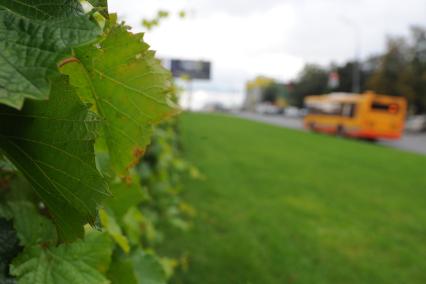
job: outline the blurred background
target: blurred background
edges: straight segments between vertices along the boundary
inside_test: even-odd
[[[177,255],[184,249],[187,257],[172,283],[426,283],[426,79],[426,1],[420,0],[171,0],[144,1],[137,0],[109,0],[109,12],[116,12],[136,31],[146,32],[145,38],[172,73],[181,89],[180,104],[187,111],[179,119],[179,133],[185,157],[199,169],[203,179],[185,182],[184,196],[198,213],[192,229],[184,235],[172,231],[167,233],[175,238],[160,248],[165,254]]]
[[[173,70],[177,83],[182,89],[180,103],[183,108],[192,110],[238,112],[243,117],[300,129],[304,128],[302,119],[307,112],[307,107],[304,101],[307,96],[338,92],[351,93],[362,93],[370,90],[380,94],[404,97],[408,103],[404,126],[408,134],[395,142],[384,141],[380,143],[426,154],[426,138],[410,134],[426,132],[426,3],[421,0],[398,0],[350,1],[325,0],[313,1],[272,0],[262,1],[213,1],[209,0],[155,1],[128,0],[124,1],[110,1],[110,10],[117,13],[136,31],[144,31],[146,39],[167,67]],[[275,115],[274,119],[264,115]]]
[[[153,19],[159,10],[169,11],[170,16],[157,27],[147,34],[146,38],[160,57],[181,59],[204,60],[212,62],[211,79],[207,81],[195,81],[192,85],[194,96],[191,107],[195,109],[201,109],[208,103],[219,102],[228,107],[239,108],[244,100],[247,81],[252,80],[259,76],[270,78],[281,84],[294,84],[310,75],[318,77],[317,88],[310,87],[310,91],[316,93],[325,91],[330,72],[337,72],[340,80],[334,89],[340,91],[351,91],[352,85],[351,69],[354,62],[359,64],[360,78],[359,88],[381,88],[380,83],[372,81],[371,74],[378,70],[381,58],[387,55],[390,67],[382,72],[400,70],[409,61],[413,48],[420,52],[425,48],[424,38],[426,3],[421,0],[383,0],[365,1],[310,0],[296,1],[290,0],[244,1],[236,0],[230,1],[192,0],[172,1],[148,1],[129,0],[125,1],[110,1],[110,11],[116,11],[137,31],[142,31],[141,18]],[[397,89],[406,91],[408,96],[413,96],[413,90],[407,90],[407,86],[389,86],[387,92]],[[294,98],[290,98],[290,103],[301,106],[300,94],[294,94]],[[185,18],[178,17],[181,11],[185,12]]]

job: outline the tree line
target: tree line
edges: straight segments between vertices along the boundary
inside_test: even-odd
[[[315,64],[306,64],[296,79],[286,84],[273,83],[264,89],[263,101],[275,102],[279,97],[285,97],[289,104],[302,107],[304,98],[309,95],[317,95],[332,92],[353,92],[355,83],[360,92],[370,90],[377,93],[395,96],[403,96],[407,98],[410,108],[410,112],[414,114],[426,113],[426,27],[415,26],[410,29],[410,35],[406,37],[400,36],[387,37],[385,53],[370,56],[366,59],[357,61],[351,60],[343,64],[332,64],[326,67]],[[338,80],[338,84],[331,82],[332,73]]]

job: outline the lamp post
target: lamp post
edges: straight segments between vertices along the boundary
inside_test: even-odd
[[[360,62],[361,42],[361,35],[359,27],[354,21],[346,17],[342,16],[341,19],[343,23],[352,28],[353,28],[354,34],[354,45],[355,43],[354,52],[354,60],[352,70],[352,92],[355,93],[359,93],[361,88],[360,87],[360,65],[359,60]]]

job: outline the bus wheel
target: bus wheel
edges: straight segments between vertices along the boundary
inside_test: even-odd
[[[309,129],[314,132],[318,131],[317,130],[315,126],[315,124],[316,123],[312,122],[310,123],[309,124]]]
[[[370,143],[375,143],[379,140],[376,138],[363,138],[364,141]]]

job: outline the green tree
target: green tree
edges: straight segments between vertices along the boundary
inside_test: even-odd
[[[292,104],[300,107],[303,106],[303,102],[305,97],[309,95],[316,95],[323,94],[328,91],[328,70],[318,65],[312,64],[307,64],[299,75],[297,81],[293,85],[292,91],[290,96]]]
[[[339,85],[332,91],[339,92],[352,92],[353,88],[353,75],[354,61],[348,61],[342,65],[333,67],[338,74],[339,78]],[[372,56],[363,62],[359,62],[360,88],[360,93],[364,92],[369,89],[366,84],[369,78],[374,71],[377,67],[377,56]]]
[[[285,84],[274,82],[272,82],[272,83],[264,88],[262,96],[262,101],[266,102],[275,103],[279,98],[286,99],[287,95],[287,89]]]
[[[413,27],[411,30],[411,35],[409,39],[401,37],[393,38],[388,39],[386,52],[381,58],[377,69],[373,73],[368,82],[368,88],[377,92],[389,95],[406,97],[410,105],[416,113],[421,113],[426,111],[426,29],[419,27]]]
[[[412,76],[410,82],[414,90],[413,105],[417,113],[426,113],[426,29],[421,27],[412,27],[412,59],[410,67]]]
[[[378,69],[373,73],[369,80],[368,87],[376,92],[394,96],[399,96],[403,95],[410,96],[407,93],[406,83],[404,79],[407,75],[409,63],[409,47],[405,39],[401,37],[389,38],[387,42],[387,52],[381,57]]]

